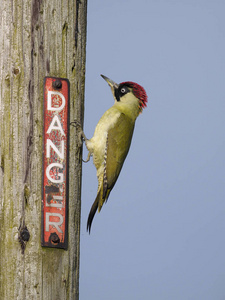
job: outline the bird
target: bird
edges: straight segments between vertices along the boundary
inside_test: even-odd
[[[115,101],[113,106],[106,111],[102,116],[96,126],[93,137],[91,139],[87,139],[82,129],[80,127],[80,133],[81,137],[85,142],[86,147],[89,152],[86,162],[89,161],[91,156],[93,157],[93,162],[97,170],[98,188],[96,198],[90,210],[87,222],[87,230],[90,234],[92,222],[95,215],[96,211],[100,212],[103,205],[107,200],[117,180],[129,150],[131,143],[136,119],[142,111],[147,106],[148,98],[145,89],[138,84],[131,81],[128,81],[118,84],[104,75],[101,75],[103,79],[107,82],[111,89]]]

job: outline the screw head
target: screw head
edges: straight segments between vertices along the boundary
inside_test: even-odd
[[[54,89],[61,89],[62,88],[62,84],[61,80],[57,79],[54,81],[53,81],[52,85]]]
[[[60,241],[60,239],[58,235],[57,236],[57,232],[56,234],[55,232],[51,234],[50,239],[53,244],[58,244]]]

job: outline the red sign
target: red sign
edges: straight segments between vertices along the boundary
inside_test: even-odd
[[[69,83],[68,79],[48,77],[45,77],[44,82],[44,119],[43,142],[43,170],[42,193],[42,246],[67,249],[68,233],[68,218],[67,214],[68,206],[68,162],[69,158],[68,153],[69,129]]]

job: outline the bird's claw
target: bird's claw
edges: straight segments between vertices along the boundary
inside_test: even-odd
[[[83,162],[86,163],[90,160],[91,154],[90,152],[89,152],[86,160],[84,160],[82,159]]]

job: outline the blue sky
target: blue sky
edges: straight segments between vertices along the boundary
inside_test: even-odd
[[[225,173],[225,137],[224,133],[225,123],[225,2],[217,0],[194,1],[190,0],[102,1],[97,0],[88,2],[88,19],[85,110],[84,130],[87,137],[91,139],[95,127],[102,114],[113,105],[113,98],[109,87],[99,74],[103,74],[117,82],[132,81],[139,83],[145,88],[148,95],[148,106],[137,119],[131,147],[119,178],[107,202],[103,207],[101,213],[95,215],[90,236],[86,231],[86,224],[89,211],[96,196],[97,188],[96,170],[92,162],[83,165],[81,237],[80,284],[80,299],[132,300],[137,299],[171,300],[177,299],[210,300],[225,299]],[[84,157],[88,153],[84,149]]]

